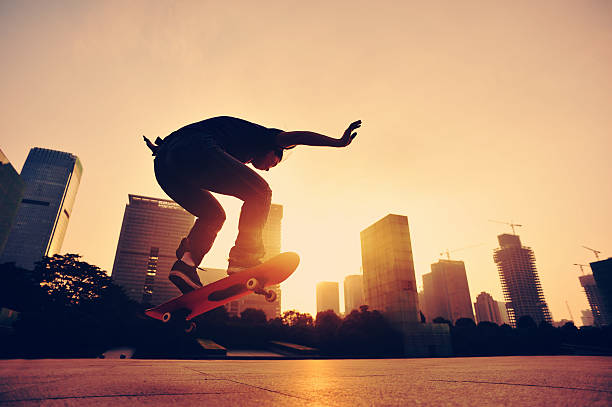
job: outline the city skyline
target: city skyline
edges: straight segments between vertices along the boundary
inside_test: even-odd
[[[0,129],[5,136],[0,147],[16,169],[20,169],[31,146],[72,152],[87,164],[62,251],[80,253],[85,260],[110,272],[127,193],[164,198],[153,176],[150,152],[142,144],[141,134],[163,137],[185,124],[224,113],[278,128],[315,130],[337,138],[350,120],[364,120],[357,140],[343,152],[296,148],[278,167],[263,175],[273,189],[273,200],[284,206],[282,249],[299,252],[303,263],[283,288],[283,308],[313,313],[316,281],[338,280],[360,271],[359,231],[391,212],[406,215],[410,221],[417,283],[444,249],[452,250],[485,241],[484,245],[459,252],[451,258],[465,262],[471,293],[487,291],[500,300],[502,293],[492,255],[496,236],[511,229],[488,222],[488,218],[522,223],[518,233],[536,252],[539,275],[551,313],[557,320],[569,317],[566,301],[575,316],[589,307],[573,263],[588,264],[596,259],[583,245],[602,251],[602,259],[612,254],[609,178],[612,123],[612,84],[608,79],[611,62],[609,4],[598,3],[589,8],[574,1],[503,6],[483,2],[477,7],[420,4],[384,5],[374,10],[364,3],[304,6],[299,14],[280,1],[267,7],[245,4],[241,8],[203,3],[168,4],[57,1],[48,4],[2,3],[0,48],[5,56],[0,99],[6,113]],[[228,219],[204,265],[223,268],[235,236],[240,202],[222,196]]]
[[[265,239],[268,252],[271,252],[266,254],[266,259],[268,259],[279,253],[281,250],[280,238],[282,234],[281,222],[283,211],[283,206],[278,204],[273,204],[271,210],[268,221],[264,230]],[[450,254],[448,250],[439,254],[441,256],[446,253],[447,260],[440,258],[437,263],[443,262],[464,263],[461,261],[457,262],[457,261],[450,260]],[[338,304],[337,310],[333,309],[338,315],[345,313],[346,309],[340,311],[340,307]],[[322,282],[316,282],[318,291],[318,285],[322,283],[333,284],[339,285],[339,282]],[[140,197],[136,198],[143,198],[164,201],[164,199]],[[508,223],[512,228],[513,232],[515,231],[514,226],[517,224]],[[345,277],[354,277],[358,276],[360,277],[363,275],[346,275]],[[280,288],[276,286],[275,290],[280,294]],[[347,300],[343,291],[343,303]],[[509,236],[514,236],[518,238],[519,234],[506,235]],[[320,310],[315,311],[311,314],[316,315]],[[37,148],[32,148],[45,151],[53,151]],[[425,273],[422,275],[426,276],[432,273]],[[429,319],[436,318],[429,315],[428,314]],[[338,301],[340,301],[339,293],[338,291]],[[130,201],[133,195],[130,193]],[[107,274],[112,275],[112,271]],[[161,274],[165,271],[160,270]],[[424,305],[420,304],[422,309]],[[289,309],[284,309],[281,311],[285,311]],[[269,219],[273,219],[272,223]],[[463,269],[465,270],[465,266],[463,265]],[[421,289],[424,287],[421,284]],[[580,321],[573,321],[577,323]],[[159,302],[158,300],[153,302]],[[434,264],[432,264],[433,269]],[[442,315],[437,315],[443,317]]]

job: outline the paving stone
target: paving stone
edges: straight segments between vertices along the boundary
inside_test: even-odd
[[[344,360],[136,360],[109,360],[0,360],[0,404],[9,406],[60,405],[77,406],[88,405],[170,405],[259,406],[266,405],[301,406],[482,406],[612,406],[612,357],[553,356],[549,357],[515,357],[424,359]]]

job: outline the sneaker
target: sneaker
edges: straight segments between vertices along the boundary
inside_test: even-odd
[[[202,287],[202,284],[197,273],[195,266],[191,266],[178,259],[172,267],[168,277],[171,282],[184,294]]]

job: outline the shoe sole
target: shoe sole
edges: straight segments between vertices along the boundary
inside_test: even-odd
[[[184,294],[188,292],[193,291],[202,287],[195,283],[190,280],[186,275],[178,271],[174,270],[170,272],[168,279]]]

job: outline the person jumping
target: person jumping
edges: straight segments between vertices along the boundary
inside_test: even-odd
[[[284,150],[300,145],[340,147],[347,147],[357,135],[354,131],[362,125],[360,120],[351,123],[339,139],[308,131],[285,131],[275,128],[269,128],[242,119],[226,116],[220,116],[187,125],[175,131],[163,139],[158,137],[154,143],[142,136],[154,155],[154,170],[157,181],[166,194],[178,204],[197,218],[188,235],[182,239],[176,251],[176,259],[167,278],[184,293],[203,287],[196,270],[211,247],[226,218],[225,212],[211,192],[232,196],[243,201],[239,221],[237,239],[229,254],[228,276],[261,263],[264,253],[262,231],[270,209],[272,192],[267,182],[245,164],[251,164],[255,169],[267,171],[281,161]]]

